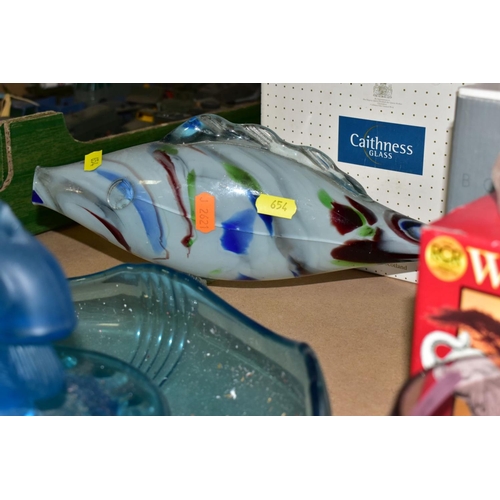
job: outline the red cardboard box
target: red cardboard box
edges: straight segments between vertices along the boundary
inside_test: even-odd
[[[418,286],[416,299],[411,362],[411,376],[430,368],[443,361],[450,362],[474,355],[485,354],[492,357],[494,365],[500,367],[500,214],[494,194],[483,197],[455,209],[440,219],[422,228]],[[462,398],[455,397],[441,414],[471,415],[470,408]]]
[[[431,367],[438,361],[456,359],[480,352],[500,357],[500,215],[494,194],[480,198],[458,208],[422,229],[419,269],[419,281],[417,290],[411,363],[411,375]]]

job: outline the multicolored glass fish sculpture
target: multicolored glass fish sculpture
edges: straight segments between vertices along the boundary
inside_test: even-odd
[[[102,155],[102,164],[94,170],[85,170],[83,161],[60,167],[36,168],[33,187],[33,202],[56,210],[139,257],[206,279],[240,280],[245,279],[263,280],[288,278],[383,263],[414,261],[418,259],[420,223],[373,201],[357,181],[340,170],[328,156],[314,148],[286,143],[268,128],[253,124],[237,125],[215,115],[206,114],[191,118],[160,141],[141,145]],[[261,207],[262,195],[269,195],[267,209]]]

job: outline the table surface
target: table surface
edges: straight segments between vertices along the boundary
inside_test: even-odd
[[[413,315],[416,284],[357,270],[348,270],[288,280],[257,282],[212,282],[209,286],[214,293],[262,325],[285,337],[308,343],[317,355],[326,381],[333,413],[337,415],[386,415],[390,413],[397,392],[408,376]],[[38,239],[57,257],[68,277],[80,276],[100,271],[127,262],[143,262],[142,260],[120,249],[81,226],[77,225],[37,235]]]

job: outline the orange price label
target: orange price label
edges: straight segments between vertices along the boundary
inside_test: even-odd
[[[215,228],[215,197],[209,193],[204,192],[199,194],[195,198],[195,225],[197,230],[206,233],[213,231]]]

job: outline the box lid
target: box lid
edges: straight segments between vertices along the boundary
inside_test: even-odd
[[[458,89],[458,97],[471,97],[475,98],[500,101],[500,83],[478,83],[476,84],[466,85]]]
[[[471,202],[456,208],[441,218],[431,223],[429,227],[443,227],[449,229],[454,229],[481,237],[486,237],[492,240],[500,239],[500,211],[497,205],[496,194],[492,193],[479,198]]]

